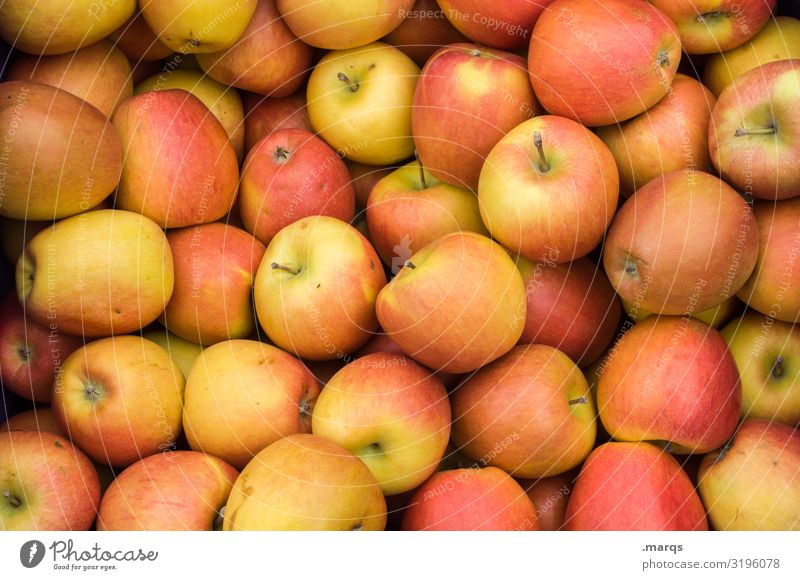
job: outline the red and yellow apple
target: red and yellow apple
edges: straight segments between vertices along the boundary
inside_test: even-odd
[[[382,39],[386,42],[397,47],[410,57],[418,66],[423,67],[428,59],[441,47],[455,43],[468,42],[467,38],[455,29],[446,17],[436,0],[416,0],[412,8],[405,12],[404,18],[400,24]]]
[[[273,132],[282,129],[299,129],[311,131],[311,127],[307,112],[305,91],[301,90],[291,95],[284,97],[265,97],[257,93],[243,92],[242,97],[245,112],[244,119],[245,143],[245,151],[249,152],[259,141]]]

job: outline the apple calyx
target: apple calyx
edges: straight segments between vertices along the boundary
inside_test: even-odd
[[[737,128],[735,132],[735,136],[738,137],[752,135],[771,135],[777,133],[777,128],[773,124],[767,127],[759,128],[747,129],[743,127]]]
[[[669,52],[663,49],[658,52],[656,59],[656,63],[658,67],[667,67],[670,65]]]
[[[280,270],[288,272],[294,275],[296,275],[300,273],[300,269],[296,270],[284,265],[283,265],[273,262],[270,267],[274,270]]]
[[[14,508],[18,507],[22,504],[19,498],[18,498],[8,490],[2,490],[2,495]]]
[[[289,160],[291,154],[289,150],[279,145],[273,154],[273,158],[278,164],[282,164]]]
[[[17,349],[17,354],[20,360],[27,363],[30,359],[33,353],[32,349],[31,349],[26,346],[19,346]]]
[[[424,167],[419,157],[417,150],[415,148],[414,152],[414,156],[418,165],[421,184],[423,189],[428,189],[427,183],[425,177],[425,172]]]
[[[777,357],[773,366],[771,373],[772,377],[779,379],[783,377],[784,371],[783,364],[784,360],[782,355]]]
[[[351,92],[355,93],[359,90],[360,86],[357,82],[352,81],[345,73],[339,72],[337,75],[338,80],[346,84]]]
[[[212,526],[213,531],[219,531],[223,530],[224,516],[226,506],[223,505],[219,510],[215,512],[215,516],[213,521]]]
[[[373,442],[367,446],[362,450],[361,455],[367,455],[371,456],[378,455],[382,455],[384,452],[381,444],[377,442]]]
[[[633,261],[630,257],[626,257],[624,267],[624,273],[628,275],[634,276],[638,276],[638,267],[635,261]]]
[[[547,173],[550,169],[550,166],[546,159],[544,152],[542,134],[538,131],[534,131],[533,137],[534,143],[538,153],[539,159],[538,169],[543,173]]]

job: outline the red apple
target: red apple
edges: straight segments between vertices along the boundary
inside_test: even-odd
[[[56,434],[61,437],[67,438],[67,435],[58,423],[50,407],[40,407],[20,412],[8,418],[8,420],[0,425],[0,431],[38,431]]]
[[[501,2],[487,2],[480,0],[437,0],[442,10],[454,27],[477,43],[501,49],[512,50],[527,48],[531,38],[531,33],[538,18],[548,5],[552,4],[554,0],[505,0]]]
[[[139,11],[110,35],[109,39],[125,54],[132,63],[137,64],[141,62],[159,61],[169,57],[174,51],[159,41],[157,36],[149,27]]]
[[[383,40],[388,43],[397,47],[412,59],[421,68],[431,56],[441,47],[455,43],[468,42],[467,38],[453,27],[436,0],[416,0],[412,8],[406,11],[404,18],[398,27],[385,36]]]
[[[243,92],[242,97],[245,114],[244,126],[245,134],[245,151],[249,152],[261,139],[280,129],[299,129],[310,131],[311,127],[306,107],[305,91],[301,90],[291,95],[284,97],[266,97],[257,93]]]
[[[348,169],[355,194],[357,210],[366,209],[369,196],[374,186],[385,177],[394,172],[395,168],[390,166],[384,167],[378,167],[366,165],[346,159],[345,163]],[[359,215],[364,216],[361,212]]]
[[[536,512],[538,528],[543,531],[558,531],[564,526],[568,502],[577,473],[575,469],[563,474],[534,480],[523,480],[519,482],[534,505]]]

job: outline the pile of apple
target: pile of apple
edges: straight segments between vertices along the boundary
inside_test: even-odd
[[[2,0],[0,36],[15,49],[0,87],[0,241],[16,280],[0,307],[0,372],[3,400],[29,400],[28,407],[7,419],[0,434],[0,529],[449,530],[705,530],[800,529],[800,193],[800,19],[774,15],[775,0],[156,0]]]

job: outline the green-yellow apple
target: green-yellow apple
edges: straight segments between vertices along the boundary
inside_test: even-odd
[[[436,0],[416,0],[411,10],[405,11],[405,16],[400,25],[385,36],[384,41],[400,49],[412,59],[418,66],[423,67],[429,58],[440,48],[447,45],[470,41],[457,30],[450,22]]]
[[[367,202],[366,214],[371,240],[385,264],[396,274],[409,257],[442,236],[453,232],[472,232],[489,235],[481,219],[477,197],[471,191],[440,181],[421,166],[418,162],[411,162],[380,180],[372,189]]]
[[[691,481],[676,459],[668,453],[649,443],[613,443],[604,444],[596,448],[585,462],[570,494],[566,517],[565,529],[571,531],[585,530],[590,531],[610,530],[627,531],[706,531],[708,526],[704,509]]]
[[[653,106],[667,94],[681,57],[681,44],[677,28],[668,16],[643,0],[604,0],[601,4],[594,0],[557,0],[539,17],[531,39],[528,64],[532,85],[541,105],[550,113],[574,119],[588,126],[602,126],[630,119]]]
[[[567,118],[548,115],[527,120],[514,128],[493,147],[481,171],[478,191],[482,219],[494,238],[513,252],[531,260],[541,260],[555,253],[557,262],[569,262],[587,254],[601,242],[617,207],[619,192],[619,174],[612,154],[604,143],[588,129]]]
[[[561,474],[579,465],[594,447],[596,433],[595,410],[588,384],[579,368],[562,352],[546,345],[526,345],[517,347],[504,356],[469,376],[451,395],[453,414],[453,442],[465,454],[478,462],[498,467],[516,477],[535,478]]]
[[[505,0],[501,2],[486,2],[482,0],[438,0],[442,12],[459,31],[479,44],[509,50],[523,49],[528,47],[534,26],[540,15],[555,0]]]
[[[312,423],[312,432],[340,445],[361,459],[375,476],[385,495],[394,495],[414,489],[430,477],[443,457],[449,440],[451,413],[447,393],[440,380],[408,357],[386,353],[373,353],[357,359],[343,368],[326,384],[314,408]]]
[[[122,150],[119,136],[103,113],[67,91],[32,81],[13,81],[0,84],[0,140],[3,144],[2,154],[3,172],[0,184],[0,215],[21,220],[52,220],[70,216],[88,210],[110,195],[119,182],[122,165]]]
[[[770,62],[741,75],[721,93],[713,111],[709,132],[709,148],[713,164],[725,180],[744,193],[761,199],[780,200],[800,195],[800,173],[795,169],[800,163],[800,125],[797,121],[797,96],[800,92],[800,59]]]
[[[172,448],[181,431],[181,417],[183,404],[184,378],[167,351],[155,343],[137,336],[117,336],[92,342],[74,352],[65,362],[56,376],[53,387],[52,408],[61,426],[74,442],[95,461],[116,467],[125,467],[144,457]]]
[[[157,35],[152,31],[139,11],[107,37],[128,57],[132,64],[159,61],[168,57],[173,54],[173,50],[159,41]],[[159,69],[161,64],[157,63]]]
[[[527,74],[524,60],[520,56],[471,44],[455,44],[439,50],[425,65],[420,75],[414,98],[412,117],[414,141],[421,162],[437,179],[462,186],[476,191],[480,174],[487,156],[504,135],[537,112],[537,105]]]
[[[345,449],[321,437],[308,434],[298,434],[281,439],[260,452],[247,466],[236,481],[225,508],[223,529],[227,531],[258,530],[343,531],[350,530],[383,531],[386,521],[386,502],[377,481],[364,463]]]
[[[202,346],[196,343],[188,341],[176,335],[171,333],[162,327],[158,327],[150,331],[142,333],[142,337],[158,344],[168,352],[173,361],[179,368],[185,378],[188,378],[189,374],[194,363],[202,351]]]
[[[514,262],[502,247],[485,236],[469,232],[447,234],[410,257],[396,276],[379,294],[377,304],[377,315],[381,326],[406,354],[432,369],[455,373],[464,373],[478,369],[510,351],[520,338],[525,321],[526,305],[525,286]]]
[[[563,474],[534,480],[523,480],[519,482],[534,505],[538,528],[543,531],[558,531],[564,526],[567,506],[572,487],[577,474],[577,470],[572,470]]]
[[[343,155],[353,160],[370,165],[388,165],[410,158],[415,150],[412,135],[412,107],[419,69],[411,59],[398,49],[383,43],[375,43],[349,50],[332,51],[325,55],[316,66],[310,76],[307,89],[307,107],[311,126],[322,138]]]
[[[395,168],[390,166],[384,167],[378,167],[363,164],[349,160],[345,160],[350,176],[355,193],[356,205],[356,210],[362,210],[366,208],[368,204],[368,198],[374,186],[385,177],[395,171]],[[361,216],[365,218],[365,213],[361,211]],[[366,219],[364,221],[366,227]]]
[[[769,19],[762,29],[746,43],[736,48],[711,56],[704,67],[703,82],[714,95],[719,96],[726,87],[743,74],[748,71],[770,62],[789,59],[800,59],[800,20],[786,16],[779,16]]]
[[[51,433],[66,438],[67,434],[63,430],[59,424],[51,408],[42,406],[25,411],[20,412],[8,418],[8,420],[0,425],[0,431],[33,431]]]
[[[245,139],[245,151],[249,152],[259,141],[273,132],[282,129],[299,129],[311,131],[311,127],[306,107],[306,98],[304,89],[286,97],[265,97],[257,93],[243,92],[242,97],[245,113],[244,121]]]
[[[402,526],[404,531],[532,531],[538,530],[534,506],[522,487],[503,470],[493,467],[456,469],[438,472],[417,489],[403,517]]]
[[[362,0],[355,2],[344,0],[277,0],[276,5],[287,24],[298,38],[315,47],[338,50],[356,48],[377,40],[399,26],[413,6],[415,0]]]
[[[653,179],[669,172],[684,169],[695,169],[707,172],[711,165],[708,148],[708,127],[715,98],[699,81],[682,74],[677,74],[668,95],[651,108],[626,122],[599,128],[597,134],[611,150],[619,169],[621,192],[627,197]]]
[[[238,41],[231,47],[218,52],[197,55],[198,64],[211,77],[221,83],[272,97],[283,97],[293,93],[301,86],[312,63],[313,50],[293,34],[277,11],[274,0],[258,0],[254,15]]]
[[[233,340],[219,343],[204,350],[195,363],[187,379],[183,417],[184,430],[191,448],[223,459],[240,470],[260,451],[274,442],[288,435],[311,432],[311,415],[319,390],[317,381],[299,360],[273,346],[250,340]]]
[[[353,219],[355,211],[355,194],[347,168],[337,153],[321,139],[308,131],[300,129],[280,129],[261,139],[249,152],[242,170],[239,200],[240,213],[246,229],[267,245],[281,229],[305,217],[316,215],[326,215],[348,223]]]
[[[0,20],[0,36],[9,44],[22,51],[36,55],[48,55],[68,53],[102,40],[134,14],[137,2],[133,0],[100,1],[96,0],[77,0],[66,2],[62,0],[4,0],[2,4],[3,14]]]
[[[0,432],[0,531],[87,531],[94,521],[100,499],[100,486],[97,473],[88,458],[66,438],[52,433],[35,431],[12,431],[5,433]]]
[[[705,323],[714,328],[719,329],[729,321],[742,310],[743,305],[736,297],[732,297],[718,305],[702,311],[696,312],[692,312],[691,316]],[[645,309],[635,302],[632,303],[622,299],[622,305],[627,316],[634,322],[639,322],[652,315],[653,313]]]
[[[379,257],[368,241],[352,226],[330,216],[311,216],[297,221],[281,230],[270,242],[257,273],[255,283],[255,304],[259,321],[269,337],[276,345],[303,358],[313,360],[333,360],[355,351],[367,341],[378,326],[375,309],[378,293],[387,282]]]
[[[714,530],[741,531],[763,530],[768,531],[800,530],[800,435],[797,430],[782,424],[752,419],[742,423],[731,442],[721,449],[704,457],[700,467],[698,490],[708,512]]]
[[[648,318],[636,324],[617,341],[599,379],[597,401],[600,418],[607,432],[618,441],[663,441],[677,453],[706,453],[722,446],[734,432],[741,410],[741,391],[736,363],[720,333],[692,317],[661,316]]]
[[[749,311],[741,317],[730,322],[721,332],[736,363],[741,377],[742,399],[742,417],[747,418],[758,418],[793,426],[800,425],[800,330],[791,324],[773,319],[753,311]]]
[[[752,210],[739,193],[718,178],[700,171],[680,170],[657,178],[638,190],[618,211],[606,237],[603,252],[603,264],[612,285],[623,299],[651,312],[666,314],[695,314],[721,304],[736,294],[753,272],[758,254],[758,229]]]
[[[239,474],[237,470],[220,459],[207,454],[191,451],[176,451],[149,456],[133,464],[120,473],[103,496],[99,508],[97,526],[97,531],[210,531],[221,527],[222,518],[220,513]]]

